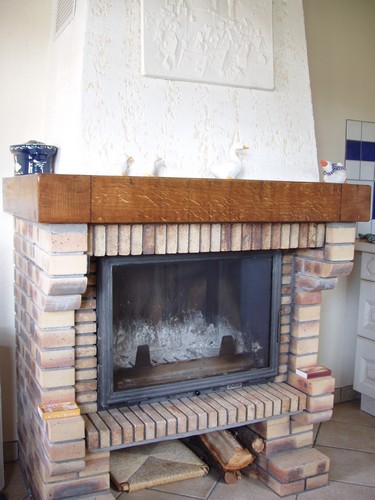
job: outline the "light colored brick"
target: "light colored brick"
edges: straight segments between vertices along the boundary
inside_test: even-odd
[[[79,440],[83,439],[85,434],[84,419],[80,416],[76,416],[72,417],[68,417],[64,418],[47,420],[44,422],[47,435],[49,440],[54,443],[59,442]]]
[[[305,486],[306,491],[322,487],[328,484],[329,477],[328,473],[327,473],[307,478],[306,479],[306,488]]]
[[[287,417],[276,418],[259,422],[254,424],[250,425],[251,429],[258,433],[265,439],[271,439],[289,435],[289,424],[290,420],[289,416],[285,416]]]
[[[295,370],[298,368],[304,368],[310,366],[314,366],[318,364],[318,354],[316,351],[315,353],[306,355],[298,355],[290,354],[289,357],[289,369],[291,370]]]
[[[307,410],[313,412],[328,410],[329,410],[333,409],[334,399],[334,394],[323,394],[325,395],[315,396],[309,396],[307,399]]]
[[[129,225],[120,225],[119,228],[119,242],[118,249],[119,255],[124,256],[130,255],[131,249],[131,226]]]
[[[119,228],[118,225],[114,224],[108,224],[106,230],[106,255],[110,256],[114,256],[118,255],[119,232]]]
[[[325,410],[323,411],[313,412],[309,412],[305,411],[299,414],[295,415],[291,417],[296,421],[304,425],[316,424],[332,419],[332,410]]]
[[[326,243],[330,244],[345,243],[354,243],[356,235],[356,229],[355,225],[345,226],[335,226],[331,224],[327,224],[326,233]]]
[[[353,262],[332,262],[313,260],[310,259],[297,257],[296,260],[296,268],[298,272],[314,275],[325,278],[334,277],[347,276],[352,270],[353,266]]]
[[[320,321],[308,321],[304,322],[292,321],[291,328],[291,333],[294,337],[299,338],[314,337],[319,335],[320,327]]]
[[[200,249],[200,225],[198,224],[190,224],[189,227],[189,236],[188,249],[189,253],[199,253]]]
[[[212,224],[211,229],[211,250],[212,252],[216,252],[220,251],[221,233],[221,225],[219,224]]]
[[[74,367],[67,368],[51,369],[47,370],[36,367],[36,379],[41,388],[53,388],[65,386],[70,386],[74,385],[75,381],[75,371]]]
[[[178,225],[176,224],[168,224],[167,227],[166,232],[167,236],[166,249],[167,254],[176,254],[178,250]]]
[[[35,263],[50,275],[60,276],[67,275],[76,275],[85,274],[87,271],[87,256],[84,254],[50,254],[40,249],[35,248]]]
[[[178,227],[178,253],[188,253],[189,245],[189,225],[187,224],[179,224]]]
[[[285,484],[278,481],[274,478],[262,468],[258,467],[259,479],[278,495],[282,497],[292,495],[303,492],[305,488],[305,484],[304,480],[300,480],[291,482]]]
[[[156,224],[155,227],[155,254],[166,254],[167,252],[167,226],[164,224]]]
[[[319,345],[319,337],[297,338],[291,336],[290,349],[290,353],[297,355],[306,355],[311,354],[318,353]]]
[[[311,321],[318,320],[320,319],[320,315],[321,309],[320,305],[315,305],[305,306],[295,305],[294,309],[293,318],[294,320],[299,321]]]
[[[325,259],[332,261],[348,261],[353,260],[354,256],[354,244],[350,245],[325,245]]]
[[[131,255],[141,255],[143,250],[143,226],[140,224],[135,224],[131,226]]]
[[[201,224],[200,229],[200,252],[205,253],[210,251],[211,239],[211,225],[209,224]]]

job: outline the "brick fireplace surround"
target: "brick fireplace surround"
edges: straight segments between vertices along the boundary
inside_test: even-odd
[[[70,176],[52,174],[15,177],[3,180],[4,209],[14,216],[15,297],[18,389],[18,429],[20,462],[36,499],[65,498],[87,495],[106,496],[109,488],[109,458],[111,449],[248,424],[265,439],[266,446],[255,462],[261,480],[281,496],[317,488],[328,482],[329,458],[313,448],[313,425],[331,418],[333,403],[334,377],[324,377],[306,381],[295,374],[295,368],[318,364],[320,310],[322,291],[334,288],[337,278],[350,273],[354,254],[355,222],[369,219],[370,196],[368,186],[284,182]],[[102,256],[252,251],[278,249],[282,252],[282,288],[279,349],[279,371],[274,380],[239,390],[233,389],[209,395],[182,398],[98,412],[97,402],[96,293],[95,264]],[[43,422],[37,414],[38,403],[73,401],[79,404],[82,415]]]

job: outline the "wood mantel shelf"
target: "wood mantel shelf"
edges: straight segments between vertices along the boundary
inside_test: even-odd
[[[230,180],[183,178],[104,176],[45,174],[34,174],[3,179],[3,207],[5,211],[21,218],[43,223],[187,223],[266,222],[347,222],[368,221],[370,217],[370,204],[371,188],[366,185],[244,180]]]

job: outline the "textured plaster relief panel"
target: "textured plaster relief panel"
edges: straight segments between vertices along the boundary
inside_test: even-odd
[[[83,173],[106,174],[119,174],[125,163],[127,155],[133,156],[137,165],[150,164],[158,154],[166,159],[166,167],[161,174],[166,176],[209,177],[211,164],[226,158],[233,142],[241,140],[251,148],[243,163],[242,178],[263,179],[318,181],[318,173],[310,88],[307,63],[302,4],[300,0],[273,0],[275,90],[268,91],[146,77],[142,75],[141,32],[141,3],[137,0],[91,0],[87,19],[82,96],[82,136],[85,158],[79,169]]]
[[[274,85],[273,70],[272,19],[272,0],[254,0],[250,2],[238,0],[142,0],[143,73],[148,76],[253,88],[272,89]]]

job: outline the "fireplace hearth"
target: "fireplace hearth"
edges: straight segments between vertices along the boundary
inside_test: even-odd
[[[278,343],[281,284],[281,251],[255,252],[210,253],[197,255],[106,257],[98,259],[98,284],[97,292],[98,310],[99,400],[101,408],[180,395],[199,394],[203,391],[223,389],[268,380],[277,375],[278,361]]]
[[[49,175],[21,176],[4,180],[4,209],[14,215],[15,294],[18,388],[18,429],[21,466],[36,498],[65,498],[97,494],[109,490],[109,461],[111,450],[168,439],[172,439],[247,424],[265,440],[265,450],[257,457],[256,464],[260,479],[281,496],[294,494],[324,485],[328,481],[329,459],[313,448],[313,424],[332,418],[334,377],[324,377],[307,381],[296,375],[296,368],[316,365],[318,358],[321,291],[334,288],[338,277],[350,274],[354,254],[355,222],[369,219],[370,191],[369,186],[259,181]],[[242,387],[222,385],[216,390],[201,388],[198,395],[189,387],[169,398],[162,396],[145,400],[137,396],[127,404],[100,409],[98,398],[98,328],[101,336],[101,312],[97,308],[98,287],[102,286],[100,275],[101,259],[160,259],[161,263],[198,255],[198,260],[212,254],[237,258],[237,254],[250,255],[254,253],[280,255],[281,266],[279,314],[277,318],[277,366],[275,375]],[[134,367],[169,369],[173,361],[160,362],[153,342],[141,340],[132,346]],[[37,409],[37,404],[73,401],[80,406],[81,416],[41,422]],[[213,355],[201,359],[239,355],[248,359],[245,371],[252,371],[247,353],[237,353],[236,334],[224,331]],[[213,307],[202,307],[203,294],[200,290],[197,310],[208,324],[218,324],[219,294]],[[146,302],[147,318],[157,324],[164,321],[156,300]],[[286,453],[289,461],[295,456],[296,469],[292,475],[280,469],[280,454]],[[227,312],[226,322],[237,331],[243,314]],[[172,310],[183,327],[185,306]],[[201,277],[191,287],[199,290],[207,279]],[[181,260],[181,274],[191,265]],[[254,316],[244,314],[243,325]],[[148,289],[157,286],[146,281]],[[305,466],[300,467],[302,453]]]

